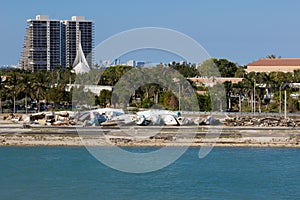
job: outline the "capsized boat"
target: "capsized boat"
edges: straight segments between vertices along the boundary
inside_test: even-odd
[[[155,125],[160,125],[162,124],[170,126],[174,126],[179,125],[179,124],[176,118],[177,118],[181,115],[180,112],[176,112],[167,110],[149,110],[145,111],[142,111],[137,113],[137,114],[140,118],[139,117],[139,121],[137,121],[137,125],[150,125],[148,124]]]
[[[137,112],[138,117],[139,116],[145,116],[146,118],[154,115],[171,115],[176,117],[176,118],[182,115],[181,114],[180,112],[176,112],[167,110],[160,110],[155,109],[151,110]]]
[[[93,110],[93,112],[97,112],[102,115],[106,117],[107,120],[111,120],[113,118],[117,116],[123,115],[126,113],[123,110],[123,109],[106,108],[101,108],[99,109]]]
[[[164,122],[161,116],[159,115],[152,115],[146,119],[150,121],[150,125],[157,126],[163,125],[164,123]]]
[[[138,118],[137,119],[137,115],[131,114],[124,114],[122,115],[116,116],[111,118],[111,120],[107,121],[106,122],[101,124],[102,126],[106,126],[106,125],[110,126],[115,125],[135,125],[135,121],[136,122]]]
[[[190,124],[190,120],[187,118],[181,116],[177,118],[177,120],[180,126],[190,125],[188,124]]]
[[[89,124],[92,126],[99,126],[99,125],[107,120],[104,116],[96,112],[90,112],[90,119]]]
[[[105,117],[97,112],[93,111],[88,111],[90,112],[85,112],[79,115],[78,120],[79,121],[83,122],[83,126],[85,127],[86,126],[99,126],[99,125],[107,120]]]
[[[172,115],[162,115],[162,118],[165,125],[170,126],[176,126],[180,125],[176,118],[177,117],[175,117]]]
[[[204,118],[199,117],[194,119],[193,122],[197,125],[214,125],[219,123],[219,121],[215,119],[215,118],[211,116],[206,116],[208,117]]]
[[[142,115],[143,116],[137,116],[136,125],[143,126],[145,126],[149,125],[151,121],[146,119],[146,117]]]

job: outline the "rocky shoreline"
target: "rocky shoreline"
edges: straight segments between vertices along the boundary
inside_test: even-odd
[[[300,148],[300,129],[296,128],[280,127],[227,127],[224,126],[190,127],[126,127],[121,129],[115,128],[97,128],[67,127],[44,127],[40,126],[28,128],[24,128],[16,124],[0,124],[0,146],[144,146],[155,146],[159,147],[168,146],[192,146],[196,147],[207,146],[234,147],[285,147]]]

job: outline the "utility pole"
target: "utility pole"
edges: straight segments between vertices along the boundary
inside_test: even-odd
[[[231,110],[231,92],[228,97],[228,110]]]
[[[286,87],[286,86],[282,81],[279,88],[279,112],[281,115],[282,111],[282,89]]]
[[[241,101],[241,94],[239,94],[239,109],[240,115],[242,111],[242,107],[240,106],[242,106]]]
[[[287,94],[286,89],[285,87],[284,94],[284,117],[286,120],[287,116]]]
[[[253,98],[253,113],[255,116],[256,106],[256,100],[255,96],[256,94],[255,87],[256,83],[254,79],[254,85]]]
[[[279,101],[279,113],[281,114],[282,107],[281,109],[282,105],[281,98],[281,87],[280,85],[279,92],[279,98],[280,96]]]
[[[254,107],[254,102],[253,104],[254,100],[253,102],[254,97],[253,99],[253,93],[251,93],[251,111],[253,114],[254,109],[253,105]]]
[[[181,99],[180,86],[180,82],[178,83],[179,87],[178,98],[179,108],[179,112],[181,109]]]
[[[1,114],[3,110],[2,107],[2,92],[1,90],[0,93],[0,112]],[[0,73],[0,85],[2,91],[2,78],[2,77]],[[3,87],[5,87],[4,84]]]

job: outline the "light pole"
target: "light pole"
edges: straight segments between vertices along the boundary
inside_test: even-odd
[[[281,115],[281,103],[282,105],[281,100],[281,88],[280,86],[279,93],[279,98],[280,96],[279,103],[279,112]]]
[[[279,112],[281,115],[282,109],[282,101],[281,98],[282,100],[282,96],[281,92],[283,83],[281,83],[279,89]]]
[[[239,111],[241,115],[242,109],[241,98],[241,94],[239,94]]]
[[[25,112],[27,115],[28,111],[27,105],[28,107],[27,103],[28,105],[28,99],[27,101],[28,97],[28,89],[31,83],[32,82],[28,81],[26,86],[25,93]]]
[[[286,89],[285,87],[284,94],[284,117],[286,120],[287,116],[287,94]]]
[[[254,106],[253,101],[254,97],[253,99],[253,93],[251,93],[251,112],[253,113],[254,108],[252,107]]]
[[[2,107],[2,92],[1,90],[0,93],[0,112],[1,114],[3,110]],[[2,91],[4,89],[4,84],[2,89],[2,77],[0,73],[0,87]]]
[[[284,117],[286,120],[287,116],[287,93],[286,88],[290,85],[287,83],[282,84],[284,83],[282,83],[280,87],[280,114],[282,109],[281,108],[282,104],[281,106],[282,102],[281,104],[281,92],[282,86],[283,84],[284,92]]]
[[[176,78],[174,78],[173,81],[178,84],[178,104],[179,108],[178,106],[180,112],[181,108],[181,101],[180,86],[180,79]]]
[[[256,107],[256,98],[255,97],[256,93],[255,88],[256,82],[254,79],[254,84],[253,97],[253,115],[255,115]]]
[[[230,90],[228,97],[228,110],[231,110],[231,106],[232,108],[231,103],[231,92]]]
[[[179,87],[178,98],[179,108],[179,112],[181,109],[181,99],[180,86],[180,82],[178,83]]]

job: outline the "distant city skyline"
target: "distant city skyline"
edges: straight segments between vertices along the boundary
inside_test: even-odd
[[[160,1],[156,0],[150,1],[122,1],[118,0],[104,1],[91,1],[93,0],[67,2],[54,0],[50,1],[37,2],[32,0],[24,1],[13,1],[7,1],[1,6],[0,19],[1,23],[0,52],[0,66],[17,64],[20,58],[24,39],[26,24],[26,20],[34,17],[39,14],[48,15],[52,19],[67,19],[71,16],[78,15],[83,15],[88,19],[95,20],[95,47],[102,41],[115,34],[129,29],[143,27],[160,27],[173,29],[189,36],[194,39],[199,43],[207,50],[211,57],[224,58],[242,65],[247,64],[262,57],[272,54],[286,58],[291,58],[300,57],[300,26],[298,26],[300,17],[299,9],[300,7],[300,2],[294,0],[282,1],[240,1],[236,0],[224,1],[199,1],[195,0],[181,1],[177,0],[171,1]],[[156,62],[160,59],[159,55],[152,55],[153,57],[148,60],[142,60]],[[169,62],[168,58],[162,58],[161,62]],[[139,57],[134,60],[141,60]]]

